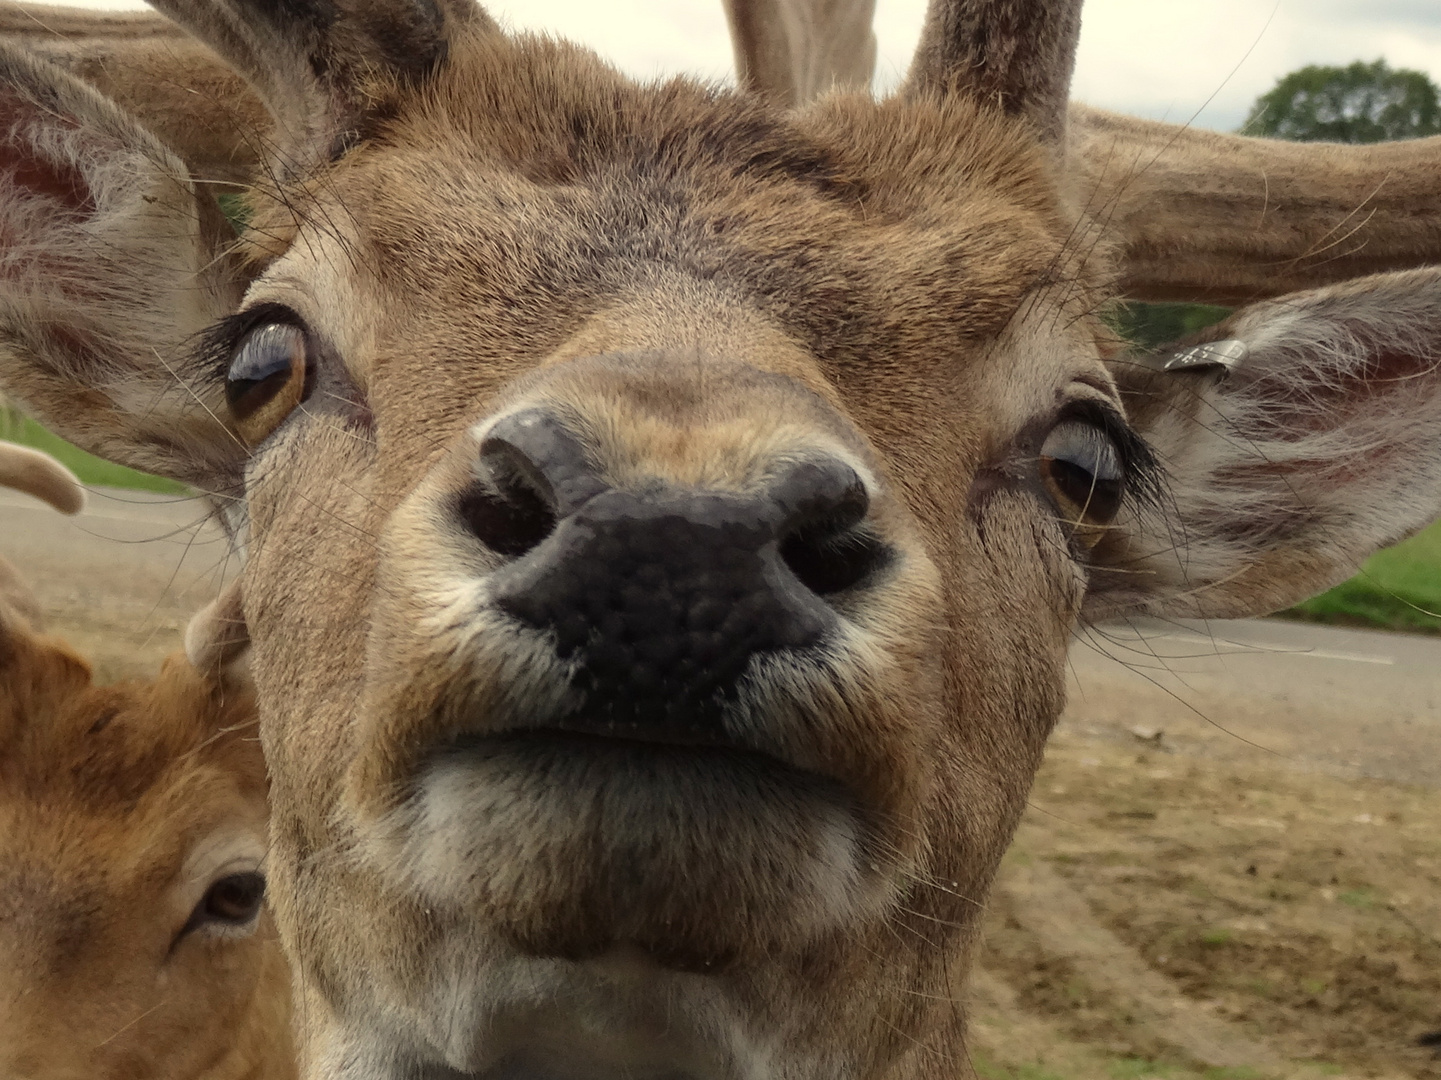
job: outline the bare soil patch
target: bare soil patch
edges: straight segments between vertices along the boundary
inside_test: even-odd
[[[984,1072],[1001,1078],[1326,1076],[1441,1078],[1441,1059],[1417,1040],[1441,1026],[1441,793],[1437,789],[1195,757],[1063,729],[1055,739],[1034,790],[1033,802],[995,894],[982,953],[977,1050]],[[1000,982],[1019,1009],[1046,1022],[1055,1036],[1051,1046],[1007,1038],[1007,1024],[988,1015],[1008,1004],[985,989]],[[1109,950],[1087,946],[1098,934]]]

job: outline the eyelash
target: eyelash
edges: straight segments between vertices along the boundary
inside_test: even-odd
[[[284,323],[305,330],[303,320],[291,309],[278,303],[264,302],[253,307],[224,318],[202,333],[198,350],[206,369],[221,381],[225,378],[235,351],[246,334],[264,323]]]
[[[1125,488],[1125,502],[1146,507],[1158,505],[1163,499],[1165,472],[1149,444],[1130,426],[1117,410],[1106,404],[1092,400],[1072,401],[1060,410],[1047,431],[1068,420],[1087,423],[1101,431],[1114,445],[1120,458]]]

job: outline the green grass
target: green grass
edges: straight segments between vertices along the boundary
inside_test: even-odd
[[[1441,522],[1437,522],[1409,540],[1373,555],[1356,577],[1282,614],[1287,617],[1348,625],[1371,625],[1411,631],[1441,633]]]
[[[1196,331],[1220,321],[1230,314],[1230,308],[1202,304],[1129,302],[1119,305],[1107,314],[1113,329],[1129,340],[1147,349],[1154,349],[1186,337]]]
[[[176,481],[140,472],[104,461],[61,439],[32,420],[10,410],[0,408],[0,438],[45,451],[69,467],[84,484],[128,488],[164,493],[181,493],[188,490]]]

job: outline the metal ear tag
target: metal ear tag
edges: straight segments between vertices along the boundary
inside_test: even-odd
[[[1246,360],[1249,350],[1245,343],[1237,339],[1226,339],[1190,347],[1174,354],[1159,364],[1160,371],[1189,370],[1218,365],[1229,372]]]

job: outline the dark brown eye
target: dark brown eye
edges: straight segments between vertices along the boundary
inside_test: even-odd
[[[1088,545],[1094,544],[1119,513],[1124,493],[1124,470],[1120,454],[1110,437],[1096,426],[1079,420],[1064,420],[1052,430],[1042,446],[1039,459],[1041,476],[1067,524],[1073,526],[1077,538]]]
[[[186,930],[206,928],[218,931],[247,929],[256,919],[264,898],[266,880],[260,872],[245,872],[225,876],[214,881],[206,891],[187,922]]]
[[[264,441],[309,394],[311,380],[310,351],[306,333],[297,325],[275,322],[257,326],[246,334],[234,352],[226,377],[226,397],[231,414],[244,441],[252,446]]]

